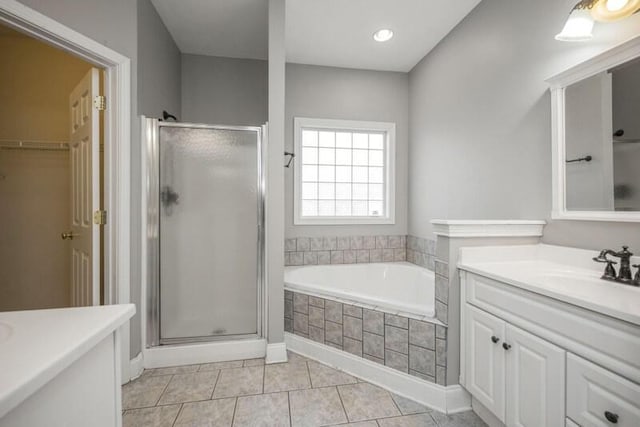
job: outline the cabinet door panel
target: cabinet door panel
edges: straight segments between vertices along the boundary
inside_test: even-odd
[[[624,427],[635,427],[640,426],[640,386],[577,356],[570,353],[567,357],[567,415],[585,427],[606,427],[614,425]],[[614,424],[611,420],[615,420]]]
[[[466,380],[467,389],[474,397],[502,421],[504,422],[505,412],[505,384],[504,380],[505,370],[504,351],[502,345],[505,335],[505,322],[487,313],[477,309],[467,304]]]
[[[506,343],[511,346],[506,352],[506,391],[508,398],[508,402],[506,410],[506,425],[510,427],[551,427],[560,426],[565,423],[565,413],[564,409],[565,395],[565,350],[511,325],[506,325]]]

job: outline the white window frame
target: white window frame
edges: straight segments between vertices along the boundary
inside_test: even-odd
[[[294,225],[386,225],[395,224],[395,158],[396,154],[395,143],[395,135],[396,127],[395,123],[387,122],[360,121],[295,117],[294,122],[294,143],[295,151],[300,157],[294,163]],[[385,211],[386,215],[381,217],[357,216],[344,217],[340,216],[314,217],[305,217],[301,216],[302,192],[301,180],[302,176],[302,130],[307,128],[333,130],[341,130],[355,132],[382,132],[386,133],[385,144]]]

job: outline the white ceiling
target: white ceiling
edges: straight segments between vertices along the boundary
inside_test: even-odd
[[[478,4],[481,0],[288,0],[286,12],[286,45],[288,62],[341,67],[406,72],[410,70]],[[267,59],[267,0],[152,0],[162,19],[183,53],[241,58]],[[374,42],[372,34],[380,28],[391,28],[394,32],[393,39],[385,43]]]
[[[478,4],[481,0],[289,0],[287,4],[286,26],[287,58],[289,62],[343,67],[408,72]],[[380,43],[373,40],[372,34],[380,28],[391,28],[395,36],[388,42]]]

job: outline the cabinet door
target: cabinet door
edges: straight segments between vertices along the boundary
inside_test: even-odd
[[[469,392],[503,422],[505,417],[505,352],[502,347],[505,334],[505,322],[466,303],[466,384]]]
[[[506,326],[506,391],[508,398],[506,413],[506,426],[511,427],[553,427],[565,424],[565,350],[511,325]]]

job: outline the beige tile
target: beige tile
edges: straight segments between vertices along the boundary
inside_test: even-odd
[[[378,424],[374,421],[364,421],[360,422],[350,423],[337,425],[336,427],[340,426],[359,427],[378,427]]]
[[[310,361],[308,364],[312,387],[316,388],[348,384],[353,384],[357,383],[357,379],[354,377],[343,372],[321,364],[317,362]]]
[[[187,365],[183,366],[179,366],[162,368],[157,368],[152,371],[151,375],[154,376],[166,375],[181,374],[192,373],[198,371],[199,365]]]
[[[287,350],[287,353],[288,363],[303,363],[308,361],[309,359],[306,357],[294,352]]]
[[[359,384],[338,386],[339,392],[345,409],[350,422],[359,421],[387,417],[397,416],[401,415],[391,397],[390,393],[380,388],[367,383],[357,383]]]
[[[417,415],[413,415],[390,418],[381,419],[377,420],[380,427],[438,427],[434,421],[429,414],[419,414]]]
[[[144,376],[130,382],[122,387],[122,391],[123,409],[142,408],[144,407],[155,406],[171,379],[171,376]]]
[[[178,405],[161,406],[141,409],[127,410],[123,416],[123,427],[172,427],[178,413],[181,405],[177,404]]]
[[[392,397],[394,401],[403,415],[409,415],[428,412],[430,411],[430,409],[412,400],[393,394],[392,393]]]
[[[255,358],[257,359],[252,359],[244,360],[244,367],[257,366],[261,366],[265,364],[265,359],[263,358]]]
[[[264,366],[255,366],[253,367],[248,367],[227,369],[221,370],[212,398],[219,398],[257,394],[262,393],[263,386]]]
[[[252,396],[239,397],[237,403],[233,426],[236,427],[263,427],[290,426],[289,412],[288,393],[274,393]]]
[[[289,393],[289,397],[291,408],[291,419],[292,427],[313,426],[320,426],[348,422],[336,388],[334,387],[327,387],[325,388],[293,391]]]
[[[470,411],[447,415],[435,411],[431,414],[439,427],[485,427],[487,426],[474,412]]]
[[[200,366],[199,371],[213,371],[223,369],[235,368],[243,366],[243,360],[237,361],[230,361],[218,362],[203,364]]]
[[[216,427],[231,426],[236,402],[236,398],[223,399],[209,400],[200,402],[186,403],[183,405],[175,424],[175,427],[193,426],[204,427]]]
[[[159,404],[166,404],[206,400],[211,398],[219,371],[206,371],[186,374],[174,375],[160,399]]]
[[[306,363],[283,363],[265,366],[264,385],[264,392],[267,393],[293,390],[306,389],[311,387],[308,371]]]

